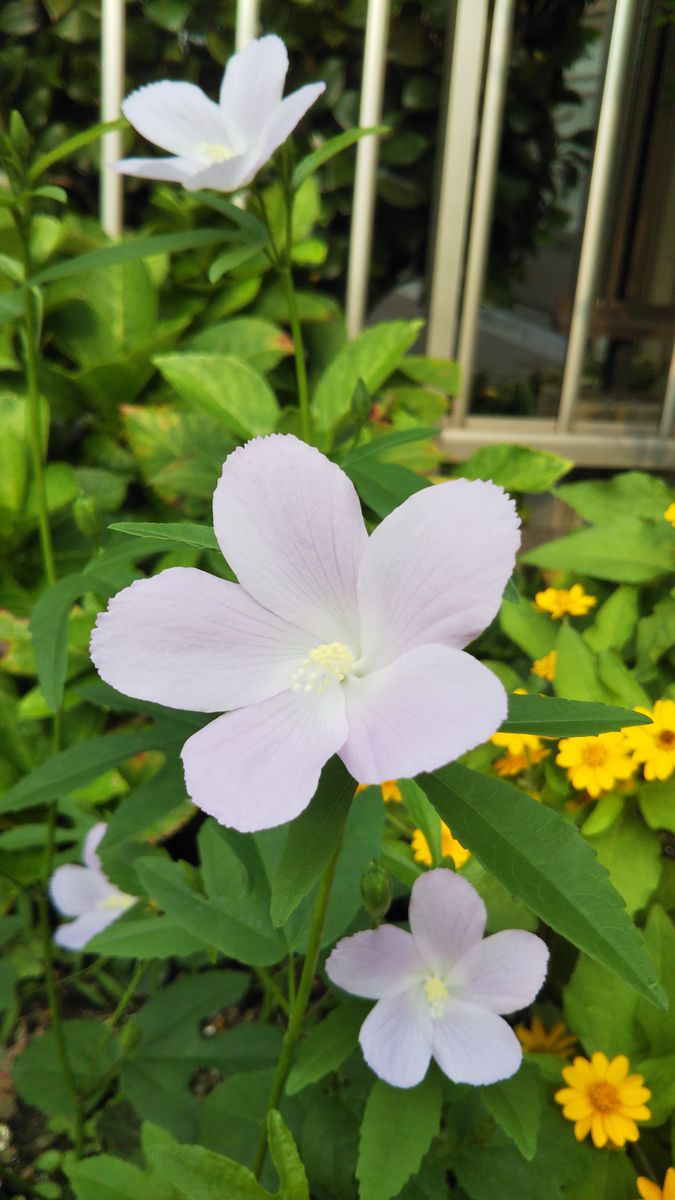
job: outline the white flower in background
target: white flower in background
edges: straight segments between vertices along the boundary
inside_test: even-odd
[[[279,37],[272,35],[254,41],[228,61],[221,86],[219,105],[210,100],[200,88],[191,83],[163,81],[141,87],[125,99],[121,109],[131,125],[147,140],[170,152],[170,158],[129,158],[116,163],[116,169],[122,173],[148,179],[179,182],[189,191],[208,188],[228,193],[248,184],[273,153],[288,137],[309,108],[325,90],[325,83],[308,84],[282,99],[288,61],[286,47]]]
[[[215,534],[238,585],[194,568],[170,568],[121,591],[98,618],[91,642],[91,656],[102,679],[125,694],[172,707],[221,715],[189,738],[182,751],[188,793],[197,807],[244,833],[282,824],[296,817],[312,799],[324,764],[337,752],[356,781],[375,784],[436,769],[486,740],[507,716],[507,696],[501,683],[489,669],[463,650],[494,617],[513,567],[520,526],[513,501],[492,483],[458,479],[416,492],[368,535],[355,488],[345,473],[318,451],[288,434],[250,440],[227,457],[213,500]]]
[[[514,1031],[500,1015],[522,1009],[533,1001],[544,982],[549,950],[539,936],[520,930],[502,931],[482,940],[486,919],[484,902],[467,880],[442,867],[420,876],[412,886],[409,913],[411,933],[389,924],[342,939],[326,961],[326,971],[332,982],[349,993],[379,1001],[362,1024],[359,1039],[366,1062],[377,1075],[394,1087],[413,1087],[424,1078],[432,1056],[451,1081],[476,1085],[486,1085],[515,1074],[522,1060],[522,1049]]]
[[[117,919],[135,902],[136,898],[123,893],[107,879],[102,870],[97,852],[97,848],[108,827],[102,822],[92,827],[85,838],[83,849],[83,866],[66,864],[56,869],[50,880],[50,893],[53,904],[64,916],[77,918],[69,923],[60,925],[53,936],[57,944],[68,950],[81,950],[96,935]]]

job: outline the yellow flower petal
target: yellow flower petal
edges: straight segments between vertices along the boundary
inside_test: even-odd
[[[608,1138],[607,1131],[605,1125],[605,1117],[600,1113],[594,1110],[591,1120],[591,1134],[594,1145],[599,1149],[606,1145]]]
[[[663,1200],[675,1200],[675,1167],[669,1167],[666,1174],[663,1191]]]
[[[592,1054],[591,1061],[593,1076],[596,1080],[605,1081],[609,1064],[607,1057],[603,1052],[596,1051]]]
[[[583,1140],[588,1134],[591,1128],[592,1122],[592,1116],[591,1116],[580,1119],[575,1123],[574,1132],[575,1138],[579,1141]]]
[[[629,1061],[627,1057],[623,1055],[619,1055],[612,1059],[608,1066],[605,1078],[607,1082],[616,1085],[622,1082],[628,1074],[629,1066]]]
[[[638,1177],[637,1182],[637,1187],[641,1200],[665,1200],[664,1195],[658,1185],[645,1177]]]

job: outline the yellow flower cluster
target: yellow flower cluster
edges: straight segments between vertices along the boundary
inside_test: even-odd
[[[542,746],[541,739],[535,735],[519,734],[506,734],[496,733],[490,739],[491,743],[506,750],[505,754],[495,761],[494,766],[497,773],[502,777],[514,776],[523,772],[530,766],[537,763],[551,752]]]
[[[539,611],[547,612],[555,619],[559,619],[565,616],[585,616],[591,608],[597,604],[597,598],[584,592],[582,585],[574,584],[570,589],[549,587],[535,595],[535,606]]]
[[[450,857],[457,870],[470,858],[470,852],[454,837],[446,823],[441,823],[441,853],[443,857]],[[411,844],[415,861],[431,866],[432,858],[429,844],[424,834],[420,829],[416,829],[413,834]]]
[[[637,1121],[648,1120],[651,1114],[646,1105],[651,1096],[651,1091],[644,1086],[643,1075],[629,1073],[629,1060],[622,1054],[610,1060],[602,1052],[595,1052],[589,1060],[576,1056],[572,1065],[562,1069],[562,1076],[568,1086],[555,1093],[555,1101],[562,1105],[563,1116],[574,1123],[574,1135],[579,1142],[590,1134],[595,1146],[599,1148],[606,1146],[623,1147],[626,1141],[637,1141],[639,1136]]]
[[[643,1176],[638,1177],[637,1181],[637,1185],[640,1196],[640,1200],[675,1200],[675,1167],[669,1167],[666,1173],[663,1188],[661,1188],[655,1183]],[[675,504],[673,508],[675,511]]]
[[[675,770],[675,701],[669,700],[656,701],[652,711],[642,708],[635,709],[650,717],[653,723],[649,725],[628,727],[623,731],[633,755],[635,764],[643,765],[645,779],[649,781],[658,780],[666,780]]]
[[[653,724],[627,727],[620,731],[601,734],[596,736],[562,739],[559,743],[556,761],[566,772],[575,790],[586,791],[594,799],[613,788],[617,782],[628,780],[641,765],[646,781],[667,780],[675,771],[675,701],[664,700],[655,702],[653,710],[641,708],[636,709],[651,718]]]
[[[554,680],[557,658],[557,652],[552,650],[541,658],[534,661],[531,668],[532,673],[550,682]]]
[[[525,1052],[530,1053],[546,1053],[558,1055],[566,1059],[570,1056],[577,1040],[574,1035],[569,1032],[561,1021],[548,1030],[545,1028],[539,1018],[534,1016],[529,1027],[520,1024],[515,1027],[515,1032]]]

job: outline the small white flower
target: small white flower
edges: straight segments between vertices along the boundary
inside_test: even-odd
[[[115,168],[122,173],[148,179],[178,182],[191,191],[208,188],[228,193],[248,184],[273,153],[288,137],[309,108],[326,89],[323,82],[306,85],[282,99],[288,64],[287,49],[279,37],[272,35],[254,41],[228,61],[221,86],[219,105],[210,100],[200,88],[191,83],[163,81],[144,86],[132,93],[122,104],[122,111],[132,126],[146,139],[171,153],[169,158],[133,158],[121,160]]]
[[[71,922],[59,926],[54,935],[55,942],[67,950],[82,950],[94,936],[120,917],[135,901],[135,897],[127,895],[111,884],[102,871],[97,849],[108,827],[102,822],[92,827],[86,836],[83,848],[83,866],[69,864],[57,868],[50,879],[50,893],[53,904],[65,916],[77,918]]]
[[[359,1039],[366,1062],[386,1083],[403,1088],[416,1086],[424,1077],[432,1056],[451,1081],[476,1085],[489,1084],[513,1075],[521,1064],[522,1050],[516,1035],[500,1015],[522,1009],[533,1001],[544,981],[549,950],[538,936],[521,930],[502,931],[482,940],[486,919],[484,902],[467,880],[442,867],[418,877],[412,888],[409,914],[411,933],[389,924],[342,939],[326,961],[326,971],[332,982],[349,993],[379,1001],[362,1024]]]

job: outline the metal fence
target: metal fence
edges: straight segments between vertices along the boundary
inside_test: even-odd
[[[614,420],[593,420],[579,411],[580,384],[598,286],[605,220],[638,6],[634,0],[615,0],[608,36],[607,55],[563,375],[556,417],[498,418],[471,414],[471,393],[495,187],[506,83],[516,0],[454,0],[455,19],[449,64],[444,132],[438,148],[438,198],[428,285],[427,354],[459,360],[461,388],[440,438],[448,459],[461,459],[480,446],[497,441],[517,442],[562,453],[581,465],[611,467],[636,466],[675,470],[675,345],[660,413],[651,423],[625,412]],[[347,329],[355,337],[365,321],[375,204],[379,140],[372,136],[358,142],[346,298]],[[359,124],[369,126],[381,122],[390,6],[389,0],[368,0]],[[124,70],[124,0],[103,0],[102,49],[102,104],[104,120],[119,116]],[[101,217],[104,228],[115,237],[122,229],[123,179],[104,167],[122,155],[120,133],[105,137],[102,154]],[[237,0],[236,48],[244,46],[258,31],[259,0]]]

